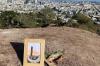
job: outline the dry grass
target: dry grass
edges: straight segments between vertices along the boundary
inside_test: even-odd
[[[16,53],[10,43],[11,42],[23,42],[24,38],[42,38],[46,39],[46,52],[50,52],[58,50],[65,50],[65,52],[63,56],[63,60],[60,61],[58,60],[57,64],[58,62],[57,66],[100,66],[100,36],[97,35],[93,33],[86,31],[74,28],[65,27],[61,28],[57,27],[49,27],[47,28],[40,28],[24,29],[10,29],[0,30],[0,64],[1,64],[0,66],[22,66],[16,54]]]

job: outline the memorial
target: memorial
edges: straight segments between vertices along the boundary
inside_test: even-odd
[[[23,66],[44,66],[44,62],[45,56],[44,57],[45,49],[45,40],[43,39],[25,39],[24,46],[24,59]]]

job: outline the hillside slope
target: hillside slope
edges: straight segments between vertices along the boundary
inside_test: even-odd
[[[24,42],[24,38],[42,38],[46,39],[46,51],[49,52],[55,51],[58,50],[65,50],[64,54],[63,59],[62,61],[58,61],[58,65],[56,66],[100,66],[100,36],[97,35],[93,33],[87,31],[74,28],[65,27],[61,28],[57,27],[50,27],[46,28],[40,28],[24,29],[8,29],[2,30],[1,28],[0,33],[0,66],[22,66],[21,62],[23,58],[22,59],[23,51],[23,46],[24,45],[20,44]],[[17,54],[15,53],[18,52]]]

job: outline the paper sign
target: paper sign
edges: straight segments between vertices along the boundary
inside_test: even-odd
[[[44,62],[45,56],[44,57],[45,47],[45,40],[43,39],[25,39],[24,48],[24,61],[23,65],[26,66],[44,66]]]

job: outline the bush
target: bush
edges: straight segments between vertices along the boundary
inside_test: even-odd
[[[12,11],[3,11],[5,12],[1,12],[0,16],[0,20],[1,22],[0,23],[3,28],[12,28],[10,27],[14,26],[14,19],[16,16],[18,14]]]
[[[71,27],[79,27],[79,22],[78,24],[77,20],[71,19],[66,23],[66,26]]]
[[[55,25],[61,27],[59,26],[64,26],[66,24],[64,23],[63,23],[62,19],[58,17],[57,16],[57,21],[56,19],[54,23]]]
[[[97,29],[96,33],[99,35],[100,35],[100,29]]]
[[[16,21],[21,23],[21,25],[19,25],[19,27],[24,28],[30,28],[38,26],[37,25],[36,20],[34,18],[36,17],[31,16],[33,15],[27,14],[23,13],[25,14],[19,14],[18,17],[17,15],[15,19]]]
[[[92,21],[90,20],[92,19],[87,16],[81,13],[78,13],[71,18],[78,20],[78,23],[83,24],[87,24],[85,23]]]
[[[33,12],[29,13],[17,13],[13,11],[5,11],[0,13],[0,28],[26,28],[41,27],[45,27],[49,26],[49,24],[53,23],[54,20],[56,16],[51,8],[46,7],[46,8],[43,9],[36,13]]]
[[[94,21],[90,20],[92,19],[90,18],[86,15],[83,14],[79,12],[77,14],[72,17],[72,19],[78,20],[76,21],[78,22],[73,24],[73,22],[70,22],[69,25],[70,26],[74,27],[73,26],[75,27],[76,25],[76,27],[79,26],[79,28],[87,30],[92,32],[96,32],[98,26],[95,24],[94,25]]]
[[[38,19],[37,22],[37,26],[40,27],[45,27],[49,26],[49,22],[48,22],[44,19]]]
[[[40,11],[40,14],[42,14],[38,16],[43,16],[48,19],[52,19],[50,20],[55,19],[56,15],[53,11],[54,10],[48,7],[46,7]]]

